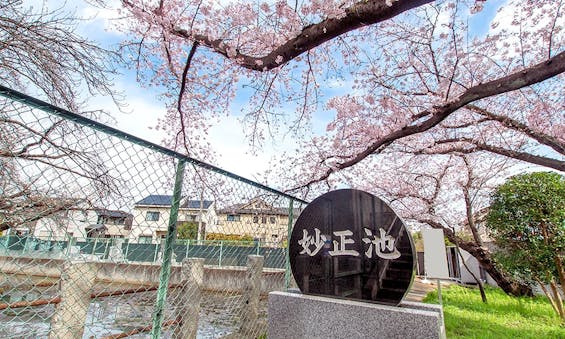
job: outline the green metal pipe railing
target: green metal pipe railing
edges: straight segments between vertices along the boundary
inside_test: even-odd
[[[288,290],[290,286],[290,281],[291,277],[290,266],[289,243],[290,241],[293,222],[294,214],[294,203],[293,205],[294,200],[290,200],[289,207],[289,211],[287,231],[287,243],[285,257],[285,289]]]
[[[159,339],[160,337],[164,313],[164,308],[166,300],[171,270],[172,253],[177,231],[177,222],[182,190],[182,184],[184,175],[184,171],[186,162],[182,160],[179,160],[176,171],[174,189],[167,234],[165,241],[163,256],[163,261],[160,274],[160,280],[157,295],[156,305],[153,317],[153,324],[151,333],[152,339]]]

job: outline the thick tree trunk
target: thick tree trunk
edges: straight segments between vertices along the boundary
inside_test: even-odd
[[[478,286],[480,291],[481,297],[483,303],[488,303],[485,291],[483,282],[470,270],[465,261],[462,261],[462,262],[464,266],[469,272],[472,276],[473,278],[476,282]],[[460,248],[457,242],[456,245],[457,254],[461,257]]]
[[[445,235],[452,243],[458,243],[459,247],[470,253],[475,258],[476,258],[480,265],[493,279],[504,292],[516,296],[533,296],[533,292],[530,286],[525,284],[520,283],[514,280],[503,272],[496,266],[491,253],[486,247],[482,247],[473,242],[463,240],[456,236],[453,231],[436,222],[427,220],[426,223],[434,228],[443,229]]]
[[[559,254],[557,254],[554,259],[558,273],[559,283],[563,292],[564,297],[565,295],[565,268]]]
[[[460,247],[468,252],[477,259],[479,263],[498,285],[503,290],[508,294],[516,296],[532,296],[533,294],[531,287],[529,285],[523,284],[513,280],[512,278],[505,274],[496,266],[489,250],[472,242],[459,242]],[[451,237],[449,241],[453,241]]]

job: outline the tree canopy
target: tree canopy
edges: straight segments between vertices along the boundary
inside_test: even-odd
[[[195,222],[188,221],[180,223],[177,227],[177,238],[180,239],[197,239],[198,231],[198,223],[196,222]]]
[[[498,176],[517,163],[565,170],[565,135],[563,81],[565,66],[565,39],[562,0],[517,1],[442,0],[293,1],[123,0],[121,28],[128,38],[122,45],[122,52],[142,83],[160,91],[169,109],[157,127],[166,130],[170,147],[203,159],[214,157],[207,141],[207,131],[214,119],[233,110],[235,98],[244,98],[242,125],[251,145],[259,146],[269,138],[295,136],[300,144],[297,152],[280,156],[286,160],[274,177],[294,193],[309,197],[340,185],[353,186],[383,195],[406,218],[443,229],[451,240],[457,240],[451,226],[469,228],[472,241],[456,241],[475,256],[506,291],[515,290],[495,267],[489,252],[483,245],[476,222],[485,206],[484,196]],[[3,15],[11,33],[6,36],[18,40],[18,26],[37,36],[44,58],[35,59],[33,54],[5,49],[5,60],[28,54],[32,62],[20,68],[31,72],[13,77],[15,84],[39,67],[40,73],[50,71],[48,60],[64,62],[54,75],[65,75],[62,89],[76,90],[76,71],[93,70],[81,76],[90,88],[105,88],[106,65],[102,50],[77,36],[56,17],[41,12],[39,23],[46,22],[45,31],[52,29],[54,38],[67,31],[68,41],[45,40],[15,0],[0,9],[19,18],[15,26],[10,15]],[[57,57],[58,48],[78,43],[76,52]],[[61,84],[51,73],[41,73],[42,84]]]
[[[396,147],[409,148],[413,151],[440,154],[451,152],[488,152],[560,170],[565,169],[562,158],[565,153],[561,75],[565,69],[562,1],[507,1],[492,20],[481,19],[488,28],[481,34],[470,26],[487,1],[480,1],[379,0],[361,1],[287,1],[253,2],[241,0],[223,4],[212,1],[156,1],[122,0],[131,17],[130,26],[125,29],[134,36],[127,45],[137,69],[154,83],[163,86],[169,98],[169,112],[159,126],[172,132],[171,144],[195,155],[206,151],[201,138],[209,124],[209,117],[227,113],[236,94],[249,91],[249,104],[244,107],[244,127],[252,143],[259,143],[281,127],[296,132],[310,126],[309,119],[321,110],[333,117],[321,136],[306,132],[300,155],[294,157],[294,179],[300,187],[330,180],[352,167],[364,167],[367,160]],[[327,83],[351,83],[332,89]]]
[[[565,122],[563,118],[563,73],[565,69],[565,40],[562,1],[481,1],[477,0],[259,1],[236,0],[225,2],[206,0],[121,0],[129,21],[122,28],[130,38],[123,47],[143,82],[161,89],[169,109],[157,127],[168,132],[170,146],[197,157],[208,159],[214,156],[206,144],[207,132],[214,119],[230,112],[236,99],[243,99],[242,126],[252,147],[259,146],[270,138],[296,137],[299,143],[298,150],[281,155],[283,163],[274,176],[285,189],[308,198],[326,190],[345,185],[367,190],[384,196],[404,218],[443,229],[448,237],[473,254],[507,292],[521,291],[496,268],[490,252],[484,247],[478,221],[484,213],[486,194],[498,177],[506,175],[507,168],[518,164],[537,165],[565,171]],[[472,241],[457,239],[452,227],[470,229]]]
[[[499,258],[504,267],[511,273],[524,280],[539,283],[542,287],[548,283],[553,290],[557,292],[557,283],[561,285],[565,293],[565,177],[557,173],[549,172],[539,172],[513,176],[496,190],[492,197],[492,203],[487,217],[489,232],[496,244],[500,247]],[[558,292],[551,295],[544,289],[552,301],[561,318],[565,321],[565,314],[562,302]]]

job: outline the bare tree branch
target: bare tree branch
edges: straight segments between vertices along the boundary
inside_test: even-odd
[[[35,86],[44,93],[53,104],[61,105],[74,111],[79,111],[80,102],[79,97],[80,85],[85,84],[91,93],[99,93],[111,96],[117,106],[121,105],[119,96],[112,87],[111,77],[117,73],[113,61],[120,59],[119,55],[77,35],[74,31],[77,19],[63,12],[61,8],[51,11],[43,9],[36,11],[30,8],[26,9],[20,1],[11,1],[0,8],[0,77],[5,85],[16,88]]]

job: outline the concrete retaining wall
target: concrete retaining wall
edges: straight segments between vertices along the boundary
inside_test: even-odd
[[[95,262],[98,269],[96,282],[110,282],[137,285],[153,285],[158,284],[161,265],[148,263],[129,263]],[[42,276],[54,278],[60,278],[66,259],[60,259],[0,256],[0,271],[4,274],[14,274],[32,276]],[[247,268],[238,266],[204,266],[204,279],[203,288],[207,290],[228,292],[243,292],[245,283]],[[263,269],[261,285],[261,290],[263,294],[276,290],[283,290],[285,271],[281,269]],[[181,277],[181,263],[172,265],[170,284],[179,284]]]

